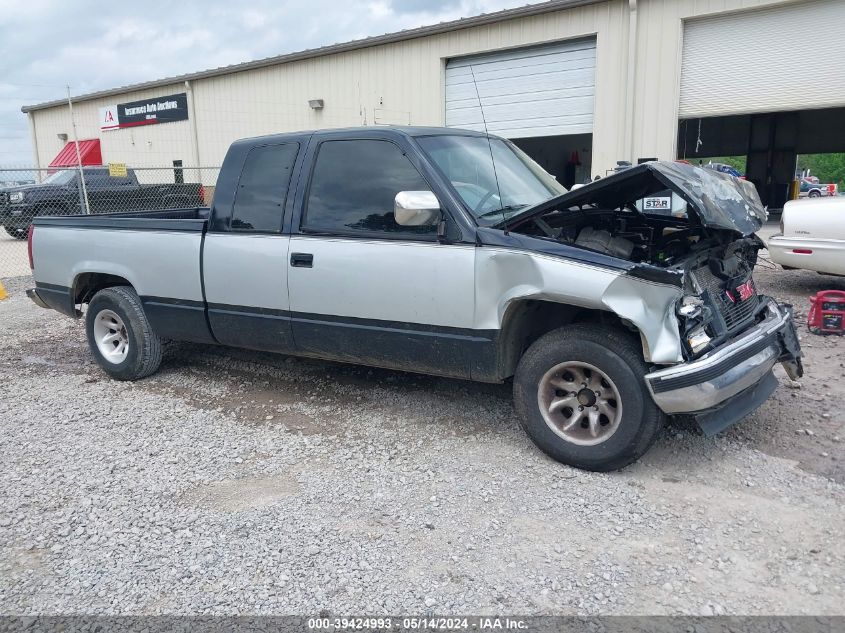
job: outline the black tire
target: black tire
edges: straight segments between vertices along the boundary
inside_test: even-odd
[[[120,380],[137,380],[153,374],[159,367],[162,357],[162,348],[161,341],[150,325],[138,296],[132,288],[125,286],[118,286],[105,289],[96,293],[89,303],[86,315],[86,331],[90,350],[98,364],[113,378]],[[95,321],[105,311],[110,311],[116,314],[123,323],[125,332],[124,337],[129,345],[124,359],[118,363],[108,360],[101,351],[95,339]]]
[[[665,417],[649,395],[644,378],[649,369],[643,360],[640,342],[622,330],[603,326],[577,324],[550,332],[538,339],[525,353],[521,359],[514,378],[514,401],[523,429],[537,446],[548,455],[559,462],[585,470],[605,472],[619,469],[635,461],[647,451],[658,436]],[[542,415],[538,396],[541,382],[546,373],[559,364],[569,362],[584,363],[594,366],[611,379],[619,395],[621,411],[615,431],[599,444],[581,445],[566,439],[553,430]]]
[[[15,239],[24,240],[28,238],[28,228],[17,228],[6,226],[4,226],[4,230],[6,231],[8,235]]]
[[[821,197],[821,193],[817,190],[811,190],[808,195],[808,197],[817,198],[817,197]]]

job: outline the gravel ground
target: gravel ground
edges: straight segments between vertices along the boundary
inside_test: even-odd
[[[135,384],[108,381],[88,355],[82,324],[36,307],[22,294],[31,279],[6,280],[11,296],[0,307],[0,613],[183,614],[351,613],[690,614],[845,614],[843,415],[844,339],[803,335],[808,376],[790,388],[784,386],[754,415],[716,440],[703,438],[692,427],[672,426],[642,461],[616,474],[590,474],[555,464],[533,447],[517,426],[508,388],[218,348],[183,345],[172,348],[159,374]],[[760,289],[796,304],[801,321],[807,311],[807,296],[821,288],[845,288],[845,280],[769,269],[763,261],[757,274]]]
[[[27,251],[27,241],[17,240],[11,237],[0,227],[0,279],[30,274]]]

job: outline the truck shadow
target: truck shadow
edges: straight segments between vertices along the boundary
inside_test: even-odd
[[[173,343],[168,346],[161,369],[150,388],[164,390],[204,409],[227,413],[245,424],[270,426],[282,423],[288,431],[306,434],[337,434],[340,420],[345,433],[368,433],[367,425],[387,430],[406,424],[425,425],[428,435],[471,436],[490,431],[500,432],[506,429],[521,435],[512,404],[510,383],[494,385],[378,368],[239,349],[186,343]]]
[[[339,435],[388,441],[393,437],[434,445],[445,437],[493,437],[533,454],[540,460],[547,460],[522,432],[512,405],[511,384],[486,384],[370,367],[238,349],[186,343],[169,344],[160,373],[144,383],[146,389],[179,397],[195,407],[220,412],[244,425],[269,429],[282,427],[285,432],[306,435]],[[788,402],[800,393],[781,386],[773,399],[757,412],[719,436],[737,446],[744,446],[776,456],[800,460],[799,466],[806,471],[840,479],[843,472],[819,452],[836,453],[836,446],[820,446],[816,437],[797,437]],[[712,438],[704,438],[692,418],[671,419],[644,461],[666,476],[680,476],[723,460],[724,443]]]
[[[355,365],[228,348],[181,343],[171,346],[154,384],[147,387],[174,395],[199,408],[224,413],[241,425],[271,429],[281,427],[293,434],[329,436],[337,435],[383,442],[398,441],[441,445],[445,437],[474,437],[486,442],[492,437],[541,462],[550,461],[522,432],[512,404],[512,384],[486,384]],[[722,450],[714,439],[703,437],[692,419],[682,418],[670,421],[645,460],[649,468],[668,477],[682,477],[719,459]],[[622,471],[640,472],[636,464]]]

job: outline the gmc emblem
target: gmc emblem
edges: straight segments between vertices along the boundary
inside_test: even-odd
[[[736,287],[734,291],[725,290],[726,294],[730,301],[734,303],[738,301],[744,301],[753,296],[756,292],[752,278]]]

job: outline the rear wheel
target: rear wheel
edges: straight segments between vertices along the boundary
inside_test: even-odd
[[[4,230],[8,233],[7,234],[13,238],[21,240],[27,239],[28,235],[28,228],[17,228],[6,226],[4,226]]]
[[[534,343],[521,358],[514,381],[515,405],[524,429],[539,448],[558,461],[579,468],[596,471],[616,470],[633,462],[645,453],[659,434],[664,416],[648,394],[644,377],[648,370],[637,342],[624,332],[613,328],[576,325],[550,332]]]
[[[120,380],[136,380],[154,373],[159,367],[162,355],[161,342],[150,326],[138,296],[132,288],[122,286],[100,290],[90,301],[86,316],[86,328],[89,347],[96,361],[111,377]]]

